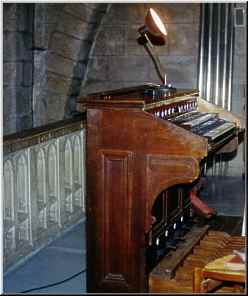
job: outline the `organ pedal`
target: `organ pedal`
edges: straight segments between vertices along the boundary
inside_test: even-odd
[[[209,225],[201,227],[196,230],[197,226],[192,229],[194,234],[193,236],[191,232],[186,235],[187,241],[183,244],[182,244],[174,254],[171,253],[164,257],[162,261],[158,264],[150,274],[149,281],[150,292],[157,293],[192,293],[193,289],[192,285],[193,281],[195,267],[201,269],[208,263],[218,258],[232,253],[234,249],[237,250],[242,250],[245,245],[245,237],[237,236],[231,236],[225,232],[209,230]],[[229,283],[227,286],[223,286],[222,282],[214,281],[205,283],[208,289],[216,288],[214,293],[244,293],[244,286],[241,284],[233,284]],[[198,238],[195,237],[198,231]]]

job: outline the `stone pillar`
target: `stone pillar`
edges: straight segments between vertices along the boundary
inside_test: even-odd
[[[33,59],[32,54],[33,4],[16,4],[8,3],[3,5],[3,87],[3,113],[4,111],[3,122],[4,128],[2,133],[8,134],[32,127],[32,62]]]

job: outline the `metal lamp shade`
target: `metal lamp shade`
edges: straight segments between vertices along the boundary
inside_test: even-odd
[[[157,37],[165,37],[167,34],[166,28],[158,15],[151,7],[148,11],[148,12],[145,19],[145,23],[150,33]]]

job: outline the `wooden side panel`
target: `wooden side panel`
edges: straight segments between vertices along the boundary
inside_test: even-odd
[[[199,172],[198,162],[207,154],[207,144],[206,140],[168,122],[156,119],[151,114],[138,110],[103,109],[101,110],[89,108],[87,112],[87,292],[115,293],[124,292],[148,292],[148,276],[146,272],[145,247],[146,249],[145,235],[151,225],[151,209],[155,199],[160,192],[173,185],[191,182],[198,176]]]
[[[177,184],[182,184],[191,183],[197,179],[200,173],[198,161],[192,157],[188,157],[177,155],[153,155],[149,154],[151,155],[147,155],[147,180],[146,184],[147,190],[147,196],[149,196],[149,200],[146,217],[146,230],[148,231],[150,224],[149,217],[155,200],[159,193],[165,189]]]
[[[102,200],[102,208],[104,209],[102,213],[102,221],[104,221],[101,226],[103,235],[102,265],[103,267],[100,286],[104,287],[104,290],[109,290],[114,286],[121,291],[129,291],[129,270],[131,262],[129,261],[131,248],[131,219],[132,199],[133,165],[133,158],[131,152],[114,150],[101,150],[102,168],[102,192],[104,196]]]

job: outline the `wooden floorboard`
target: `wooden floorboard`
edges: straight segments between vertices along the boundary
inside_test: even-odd
[[[149,289],[150,293],[176,294],[179,293],[192,293],[193,281],[193,272],[195,267],[202,268],[209,262],[220,257],[230,254],[235,250],[240,250],[244,248],[245,244],[245,238],[240,236],[241,232],[243,217],[217,216],[215,218],[210,220],[198,219],[195,221],[200,223],[202,228],[205,228],[204,223],[212,224],[209,230],[200,241],[200,243],[196,244],[188,255],[182,261],[179,265],[176,263],[175,275],[169,280],[167,276],[167,270],[163,271],[164,266],[166,269],[170,263],[165,256],[159,264],[159,269],[155,273],[156,266],[153,272],[150,273],[149,278]],[[242,284],[229,283],[224,282],[222,286],[218,287],[213,293],[241,294],[245,294],[244,285]],[[174,258],[179,254],[175,254]]]

